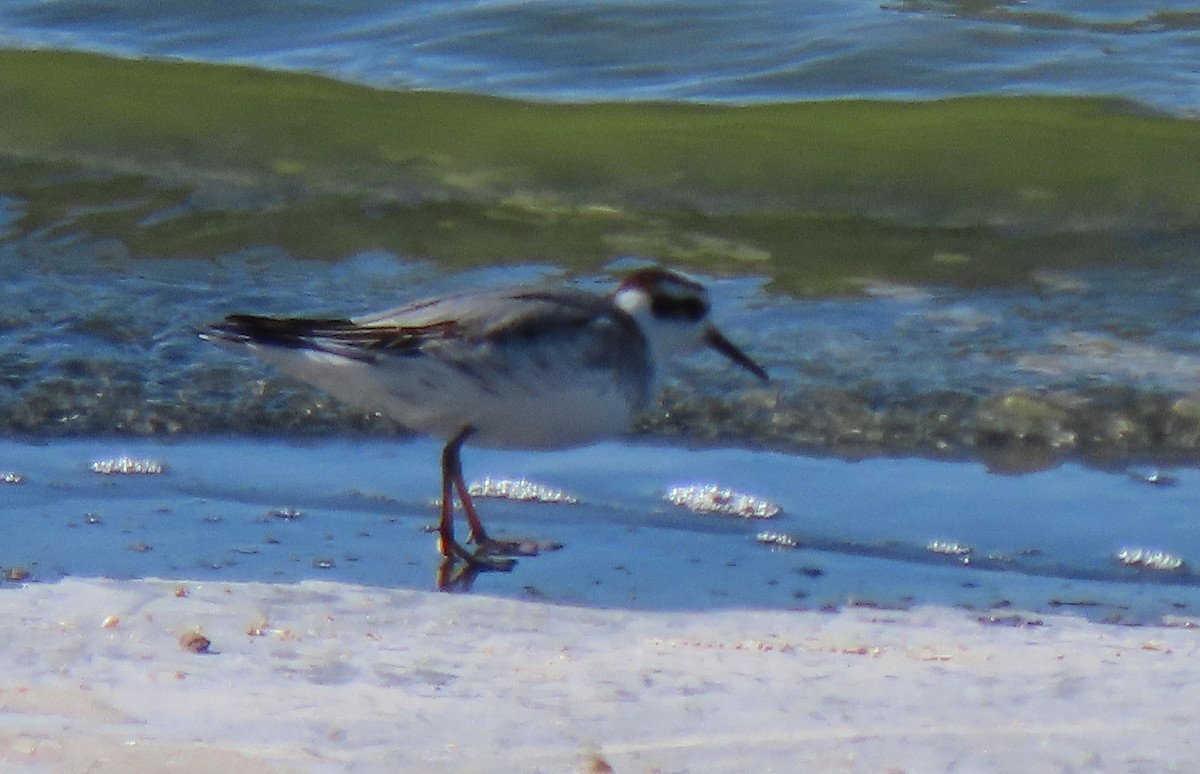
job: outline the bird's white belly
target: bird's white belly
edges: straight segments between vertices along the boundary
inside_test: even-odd
[[[481,399],[476,402],[468,423],[476,429],[469,442],[476,445],[532,449],[560,448],[587,444],[625,432],[632,422],[633,414],[629,403],[614,388],[603,392],[587,389],[552,388],[541,391],[534,400]],[[441,432],[433,434],[445,436],[451,428],[461,428],[465,417],[451,409],[436,419]]]
[[[412,430],[446,440],[470,426],[475,429],[469,440],[473,445],[529,449],[545,449],[578,446],[618,435],[628,430],[636,413],[644,407],[646,394],[644,386],[620,384],[611,371],[574,368],[525,371],[519,368],[487,380],[471,379],[436,361],[418,359],[398,362],[394,368],[315,351],[259,348],[257,353],[279,369],[312,384],[346,402],[365,409],[383,412]]]

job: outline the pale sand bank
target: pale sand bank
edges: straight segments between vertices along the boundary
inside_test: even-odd
[[[1115,627],[1062,616],[1029,617],[1020,625],[981,624],[976,613],[932,607],[906,611],[652,613],[575,608],[484,597],[382,589],[323,582],[288,584],[70,579],[1,590],[0,770],[63,772],[605,771],[602,761],[618,772],[689,771],[1195,771],[1200,716],[1200,634],[1189,628]],[[185,651],[180,636],[199,630],[212,641],[209,655]]]

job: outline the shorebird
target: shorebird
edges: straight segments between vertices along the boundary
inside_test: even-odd
[[[462,475],[461,450],[465,442],[491,447],[545,450],[583,445],[623,433],[654,398],[663,360],[709,346],[765,382],[767,372],[710,324],[708,292],[702,285],[674,271],[653,267],[631,272],[614,292],[604,297],[574,287],[521,287],[470,291],[419,301],[392,310],[350,319],[233,315],[198,332],[204,340],[254,354],[280,370],[313,385],[346,403],[389,415],[408,428],[445,441],[441,459],[442,493],[438,530],[440,551],[449,564],[460,558],[475,570],[508,570],[528,542],[495,540],[486,534]],[[453,537],[453,495],[458,495],[476,551],[468,551]]]

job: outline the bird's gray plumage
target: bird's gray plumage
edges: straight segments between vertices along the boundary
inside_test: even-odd
[[[353,319],[275,318],[235,314],[201,332],[203,336],[218,343],[249,348],[277,367],[364,408],[382,410],[416,430],[446,438],[466,423],[478,427],[478,443],[533,448],[573,445],[593,439],[571,431],[569,418],[550,419],[564,429],[558,442],[528,429],[539,415],[539,401],[569,391],[612,394],[604,401],[625,404],[630,415],[644,410],[652,397],[655,369],[647,341],[636,322],[607,299],[572,287],[492,289],[444,296]],[[522,418],[497,416],[498,407],[488,405],[487,396],[499,403],[513,391],[523,392],[530,416],[525,432],[515,427]],[[463,401],[462,388],[483,395],[484,401]],[[329,356],[317,366],[311,355]],[[594,435],[595,427],[585,422],[587,432]],[[368,369],[375,386],[366,383]],[[562,401],[551,400],[547,410]]]

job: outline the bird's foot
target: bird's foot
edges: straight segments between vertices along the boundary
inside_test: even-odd
[[[484,553],[490,556],[509,557],[527,557],[536,556],[541,553],[562,549],[562,543],[539,541],[528,539],[520,539],[504,540],[483,536],[481,537],[474,537],[470,540],[477,546],[477,553]]]
[[[485,536],[471,536],[470,541],[476,547],[472,552],[453,539],[439,538],[439,547],[444,557],[439,567],[437,578],[437,589],[444,591],[469,591],[478,574],[486,572],[510,572],[517,562],[516,557],[530,557],[545,552],[556,551],[563,547],[561,543],[550,541],[537,541],[528,539],[512,540],[500,540]]]
[[[480,567],[481,571],[501,571],[506,572],[512,569],[516,562],[502,551],[494,549],[491,539],[486,539],[472,551],[468,550],[452,538],[441,536],[438,542],[439,549],[445,559],[451,562],[461,560],[468,565],[474,565]]]

